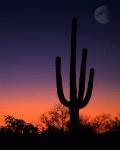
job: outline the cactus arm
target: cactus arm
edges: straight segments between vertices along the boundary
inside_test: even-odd
[[[76,97],[77,92],[76,83],[76,41],[77,27],[77,19],[75,18],[73,18],[72,23],[72,29],[71,44],[71,53],[70,68],[70,99],[74,100]]]
[[[89,77],[88,86],[87,90],[86,95],[83,101],[80,101],[79,106],[80,109],[84,108],[89,102],[92,94],[93,85],[94,77],[94,69],[90,69],[90,73]]]
[[[64,106],[69,107],[69,103],[66,99],[63,92],[62,82],[61,69],[61,58],[60,57],[56,57],[56,77],[57,91],[58,96],[60,101]]]
[[[82,59],[81,63],[80,72],[79,85],[78,99],[79,100],[83,100],[85,88],[85,84],[86,70],[86,66],[87,54],[87,50],[85,47],[82,52]]]

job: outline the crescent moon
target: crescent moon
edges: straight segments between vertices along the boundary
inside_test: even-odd
[[[110,12],[107,6],[103,5],[101,6],[99,6],[95,11],[94,16],[97,22],[101,24],[106,24],[110,22]]]

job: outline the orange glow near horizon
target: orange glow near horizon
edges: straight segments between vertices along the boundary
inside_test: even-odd
[[[2,100],[0,103],[0,125],[3,125],[4,123],[3,121],[4,117],[2,116],[7,115],[13,115],[14,117],[23,119],[27,122],[30,122],[36,124],[40,121],[39,120],[41,113],[44,113],[51,109],[53,105],[59,102],[56,93],[56,89],[51,89],[53,90],[48,90],[48,93],[43,92],[39,94],[27,93],[21,96],[7,95],[0,95],[0,99]],[[83,109],[80,111],[83,115],[93,117],[104,113],[108,113],[112,115],[117,115],[120,111],[120,101],[119,103],[120,94],[119,92],[115,92],[109,89],[105,90],[97,90],[97,88],[95,88],[95,90],[93,92],[93,97],[92,97],[90,102],[87,107]]]

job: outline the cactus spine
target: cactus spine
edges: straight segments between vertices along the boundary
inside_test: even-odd
[[[70,118],[70,132],[73,134],[77,134],[79,130],[79,109],[81,109],[85,107],[88,103],[90,100],[92,94],[94,75],[94,69],[92,68],[91,67],[90,72],[88,84],[86,95],[84,94],[85,92],[85,85],[86,69],[87,51],[87,49],[85,48],[83,49],[82,54],[82,59],[80,69],[79,87],[79,89],[77,93],[76,80],[76,45],[77,27],[77,18],[74,17],[72,20],[72,27],[71,44],[71,49],[70,66],[70,100],[67,100],[64,95],[63,90],[62,84],[61,67],[61,57],[56,57],[56,78],[57,92],[60,102],[65,106],[69,108]]]

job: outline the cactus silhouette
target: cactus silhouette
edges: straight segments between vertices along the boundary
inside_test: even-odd
[[[60,102],[65,106],[69,108],[70,118],[70,133],[75,135],[78,134],[79,130],[79,109],[81,109],[85,107],[88,103],[90,100],[92,93],[94,77],[94,69],[92,68],[90,69],[90,73],[88,82],[88,86],[86,91],[86,95],[84,94],[85,92],[85,87],[86,69],[87,51],[87,49],[85,48],[83,49],[82,54],[82,58],[80,70],[79,87],[79,89],[77,93],[76,82],[76,45],[77,27],[77,19],[75,16],[72,20],[72,27],[71,44],[71,50],[70,67],[70,100],[67,100],[64,95],[63,90],[62,83],[61,66],[61,57],[56,57],[56,78],[57,92]]]

